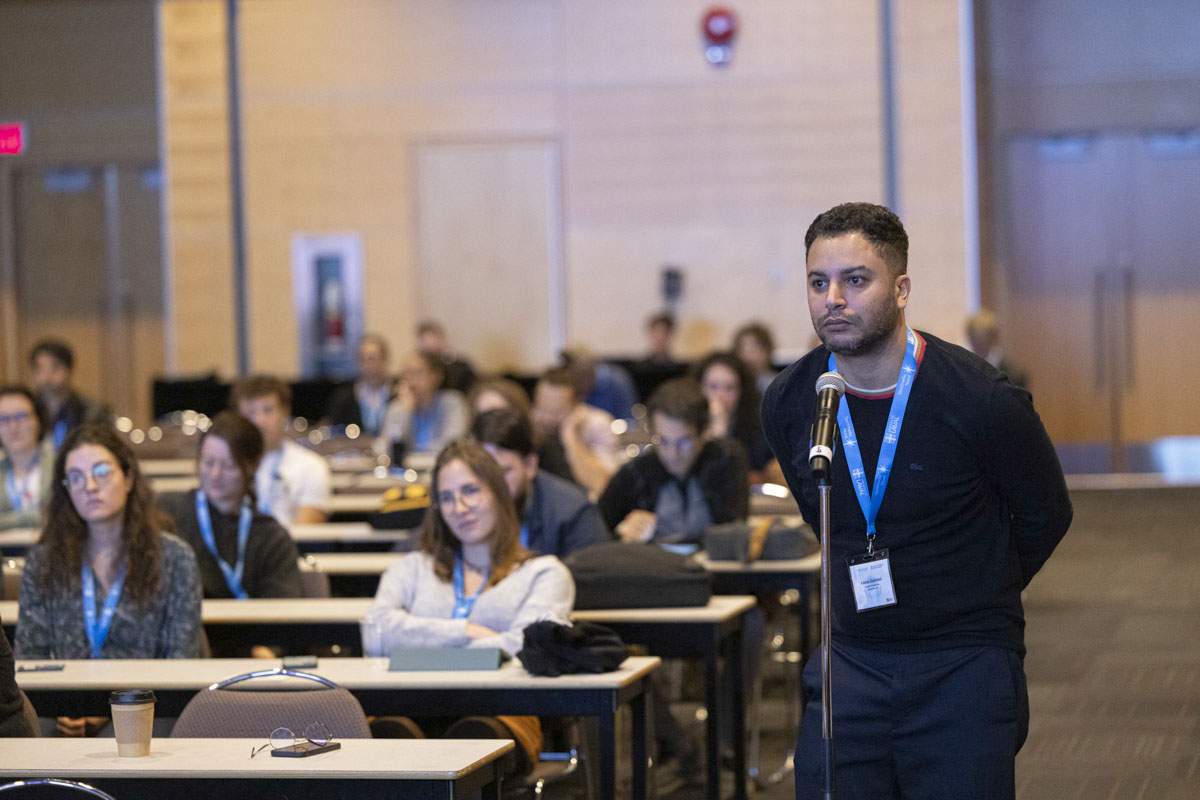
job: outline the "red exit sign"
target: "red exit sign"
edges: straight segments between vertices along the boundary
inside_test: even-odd
[[[0,155],[20,155],[24,148],[24,123],[0,123]]]

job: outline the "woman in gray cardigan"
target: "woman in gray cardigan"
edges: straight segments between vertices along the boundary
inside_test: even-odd
[[[515,655],[522,647],[524,627],[540,620],[551,620],[566,624],[574,599],[574,583],[568,570],[555,556],[536,556],[519,545],[519,522],[500,467],[477,442],[462,438],[448,445],[439,455],[434,468],[432,490],[433,504],[427,516],[420,549],[401,558],[385,572],[365,619],[381,626],[385,652],[400,647],[496,647]],[[495,720],[472,719],[453,724],[445,735],[479,739],[490,723],[497,735],[517,739],[528,760],[512,768],[528,769],[539,750],[541,735],[534,718],[502,718]],[[401,725],[416,734],[411,720]]]

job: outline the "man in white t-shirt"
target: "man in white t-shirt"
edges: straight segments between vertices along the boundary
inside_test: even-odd
[[[290,413],[290,388],[273,376],[257,375],[240,380],[233,388],[232,405],[258,427],[264,437],[265,453],[256,473],[255,488],[259,510],[274,516],[283,526],[326,522],[331,492],[331,470],[323,457],[284,437],[285,426]]]

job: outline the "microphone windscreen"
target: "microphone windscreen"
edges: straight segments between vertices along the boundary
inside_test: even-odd
[[[826,372],[819,377],[815,386],[815,391],[819,395],[825,390],[831,388],[835,389],[840,398],[845,392],[845,381],[837,372]]]

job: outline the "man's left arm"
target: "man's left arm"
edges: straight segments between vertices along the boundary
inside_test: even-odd
[[[985,470],[1011,515],[1011,530],[1017,545],[1024,586],[1028,584],[1049,557],[1070,526],[1073,511],[1061,466],[1049,437],[1033,406],[1030,394],[1026,390],[1007,384],[996,385],[989,403],[990,427],[984,459]]]

